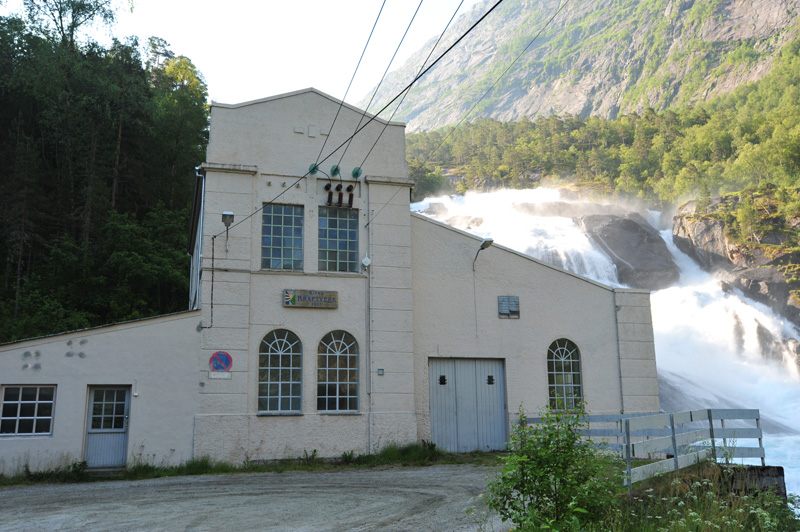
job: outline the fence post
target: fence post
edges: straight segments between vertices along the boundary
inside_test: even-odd
[[[717,461],[717,456],[716,451],[714,431],[712,410],[707,408],[709,427],[710,436],[712,451],[712,457],[715,462]]]
[[[628,495],[630,496],[632,493],[631,463],[631,442],[630,419],[628,418],[624,420],[625,424],[625,446],[627,469],[627,479]]]
[[[670,413],[670,422],[671,434],[673,453],[674,466],[676,473],[679,469],[678,452],[676,440],[676,435],[674,419],[674,414]]]
[[[721,419],[721,427],[723,430],[723,445],[724,449],[723,452],[726,465],[729,464],[730,460],[729,458],[730,454],[728,450],[727,438],[725,428],[726,428],[725,423],[725,419]]]
[[[764,438],[760,437],[758,438],[759,444],[759,448],[760,448],[762,452],[761,463],[762,467],[765,467],[765,458],[763,455],[763,439]],[[760,410],[758,410],[756,416],[756,426],[759,430],[761,429],[760,422]]]

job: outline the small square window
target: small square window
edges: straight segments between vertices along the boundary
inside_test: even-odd
[[[502,319],[519,319],[520,315],[519,296],[498,296],[498,316]]]

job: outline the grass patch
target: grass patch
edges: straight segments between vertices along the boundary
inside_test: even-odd
[[[86,482],[112,480],[139,480],[165,477],[218,474],[284,472],[396,466],[423,466],[435,464],[472,464],[482,466],[493,466],[498,464],[498,453],[477,452],[460,454],[447,453],[437,448],[431,441],[404,445],[390,444],[375,454],[356,455],[353,451],[344,452],[340,459],[325,459],[318,456],[316,450],[304,451],[303,455],[292,459],[280,460],[250,460],[238,465],[222,461],[215,461],[208,457],[198,457],[176,466],[160,466],[138,462],[118,471],[104,472],[100,475],[87,470],[85,462],[77,462],[64,467],[34,472],[25,467],[22,473],[14,475],[0,475],[0,486]]]
[[[800,531],[800,521],[795,511],[798,501],[796,496],[790,496],[788,503],[772,491],[761,492],[749,489],[734,481],[733,468],[724,468],[713,462],[706,462],[681,471],[654,478],[634,485],[634,492],[630,498],[625,493],[618,496],[603,522],[594,527],[585,528],[586,532],[703,532],[707,531],[736,532],[795,532]]]

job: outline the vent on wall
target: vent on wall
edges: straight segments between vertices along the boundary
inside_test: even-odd
[[[498,316],[502,319],[519,319],[520,315],[519,296],[498,296]]]

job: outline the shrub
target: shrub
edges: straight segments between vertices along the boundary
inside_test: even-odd
[[[611,459],[601,455],[591,442],[582,440],[580,429],[586,426],[585,415],[581,412],[565,413],[549,408],[541,415],[541,425],[527,426],[525,414],[520,407],[520,421],[512,430],[509,443],[509,454],[503,458],[504,462],[496,477],[489,481],[487,503],[505,520],[511,520],[519,530],[580,530],[580,523],[594,522],[604,518],[621,482],[619,467],[609,467]]]

